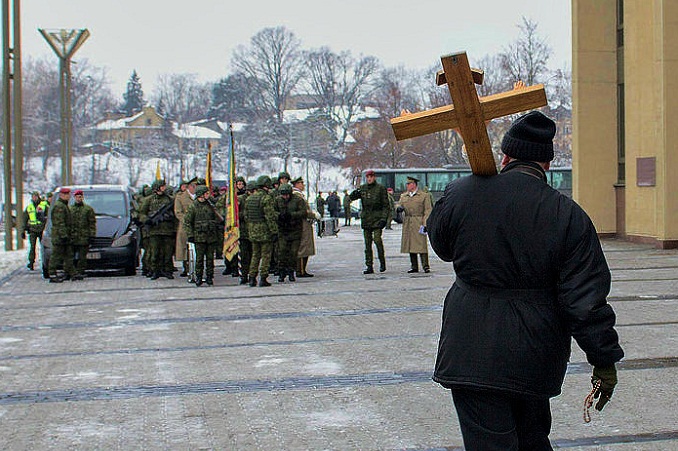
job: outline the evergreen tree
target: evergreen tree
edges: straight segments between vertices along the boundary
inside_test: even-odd
[[[127,116],[131,116],[141,111],[146,102],[145,101],[140,79],[135,69],[134,70],[127,85],[127,91],[123,94],[124,102],[121,109]]]

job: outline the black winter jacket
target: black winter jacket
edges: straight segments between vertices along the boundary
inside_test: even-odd
[[[570,353],[571,336],[575,339],[593,366],[608,366],[624,357],[614,326],[615,314],[606,300],[610,287],[611,276],[595,228],[587,215],[573,200],[546,185],[542,168],[533,163],[513,162],[505,167],[501,174],[493,177],[470,176],[455,180],[447,186],[444,195],[435,205],[427,223],[431,246],[441,259],[453,262],[457,278],[445,300],[437,360],[433,379],[446,387],[461,385],[497,389],[544,397],[552,397],[560,393]]]

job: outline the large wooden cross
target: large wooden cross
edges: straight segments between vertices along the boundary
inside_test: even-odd
[[[465,51],[441,57],[443,71],[437,73],[437,84],[447,84],[453,104],[426,111],[407,114],[390,120],[397,141],[450,129],[458,129],[464,142],[473,174],[484,175],[496,175],[496,166],[485,122],[493,119],[544,106],[547,104],[544,86],[540,84],[511,91],[479,98],[474,83],[482,84],[483,72],[477,69],[471,69]]]

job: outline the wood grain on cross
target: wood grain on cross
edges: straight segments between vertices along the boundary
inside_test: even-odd
[[[407,114],[390,120],[397,141],[451,129],[457,129],[464,141],[471,168],[474,174],[483,175],[496,175],[496,166],[485,122],[497,118],[544,106],[547,102],[544,88],[542,84],[479,98],[474,85],[474,81],[481,85],[483,77],[482,71],[475,69],[471,70],[466,53],[461,52],[441,57],[443,71],[437,74],[437,84],[447,84],[452,100],[452,104],[430,110]]]

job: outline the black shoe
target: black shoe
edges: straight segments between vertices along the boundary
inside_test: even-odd
[[[278,283],[283,283],[285,280],[285,275],[286,274],[282,273],[278,276]]]
[[[228,268],[226,268],[222,271],[222,275],[228,275],[232,273],[231,269],[227,267]]]
[[[62,283],[63,281],[63,279],[57,276],[54,276],[49,278],[49,283]]]
[[[67,274],[62,277],[62,280],[67,281],[72,279],[72,276],[68,274]]]
[[[294,271],[290,271],[288,275],[289,277],[289,281],[291,282],[296,282],[295,275]]]
[[[249,286],[252,287],[256,287],[257,285],[257,281],[256,276],[249,276]]]
[[[267,287],[272,285],[267,281],[267,277],[262,276],[261,278],[260,276],[259,287]]]
[[[211,277],[207,277],[206,280],[206,284],[209,286],[213,286],[213,278]]]
[[[82,275],[74,275],[72,278],[73,281],[79,281],[84,280],[84,276]]]
[[[28,269],[32,271],[34,270],[34,263],[28,263],[27,266]]]
[[[430,273],[430,268],[424,268],[424,273]]]
[[[188,272],[186,270],[182,271],[179,275],[179,277],[186,277],[188,276]]]
[[[168,271],[163,274],[167,279],[174,279],[174,277],[171,271]]]
[[[161,276],[162,275],[158,272],[155,272],[151,275],[150,279],[152,280],[156,280],[160,278]]]
[[[384,262],[382,262],[380,263],[379,272],[385,272],[386,270],[386,266]]]
[[[418,269],[412,268],[406,272],[409,273],[418,273],[419,271]]]
[[[244,285],[248,283],[248,277],[246,276],[241,276],[239,282],[240,285]]]
[[[373,267],[369,266],[363,272],[363,274],[374,274],[374,272]]]
[[[197,279],[196,280],[195,284],[198,288],[199,287],[203,284],[202,277],[201,277]]]

